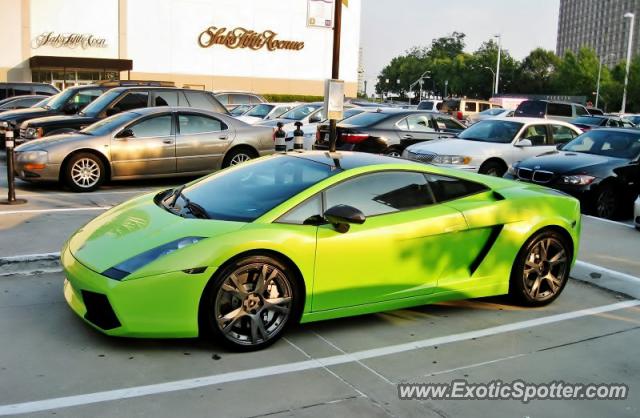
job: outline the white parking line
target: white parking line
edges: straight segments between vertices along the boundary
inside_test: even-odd
[[[141,194],[155,191],[156,189],[132,190],[108,191],[96,192],[92,192],[89,194],[80,194],[72,192],[54,192],[50,193],[44,192],[22,192],[19,188],[16,193],[22,196],[37,196],[47,198],[45,197],[58,196],[76,196],[80,197],[85,196],[90,197],[100,195],[125,194]]]
[[[97,207],[90,207],[68,208],[44,209],[30,209],[24,210],[4,211],[0,211],[0,215],[9,215],[22,214],[37,213],[60,212],[66,212],[89,211],[100,210],[102,211],[107,210],[112,208],[112,206],[101,206]]]
[[[631,300],[623,302],[554,315],[456,334],[350,353],[271,366],[168,382],[78,395],[5,405],[0,405],[0,416],[15,414],[24,414],[123,399],[133,398],[198,388],[219,384],[297,372],[327,367],[410,351],[423,348],[496,335],[609,312],[639,306],[640,300]]]
[[[603,222],[607,223],[614,224],[631,228],[635,228],[634,225],[622,222],[615,221],[603,218],[601,218],[589,215],[583,215],[584,217]]]

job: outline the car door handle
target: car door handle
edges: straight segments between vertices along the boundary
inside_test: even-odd
[[[413,139],[413,135],[409,134],[406,134],[402,136],[402,139]]]
[[[163,143],[166,144],[173,144],[173,140],[163,140]]]
[[[221,140],[226,140],[228,139],[228,135],[220,135],[219,138]]]

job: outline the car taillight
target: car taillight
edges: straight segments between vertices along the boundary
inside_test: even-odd
[[[367,134],[359,134],[347,133],[343,133],[341,136],[342,140],[347,143],[351,143],[356,144],[362,142],[368,138],[370,136]]]
[[[459,120],[463,120],[463,113],[460,111],[458,111],[456,115],[457,119]]]

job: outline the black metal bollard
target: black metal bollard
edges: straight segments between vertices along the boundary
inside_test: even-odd
[[[5,132],[5,138],[7,170],[8,194],[7,202],[0,202],[0,204],[14,205],[27,203],[27,200],[23,199],[16,199],[15,190],[14,161],[14,131],[9,127]]]
[[[275,151],[278,152],[285,152],[286,154],[286,132],[282,129],[284,125],[280,122],[278,122],[277,125],[277,129],[274,133],[275,145]]]
[[[293,133],[294,143],[294,150],[301,152],[304,150],[304,133],[301,128],[303,124],[302,123],[302,122],[297,121],[296,123],[295,121],[296,131],[295,129]]]

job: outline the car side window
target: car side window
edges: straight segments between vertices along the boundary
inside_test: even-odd
[[[228,129],[227,125],[215,118],[203,115],[189,114],[178,114],[179,133],[183,135],[196,134],[221,131]]]
[[[550,115],[555,116],[572,117],[573,115],[572,110],[572,106],[569,104],[558,103],[554,103],[550,102],[547,107],[547,114]]]
[[[433,132],[435,131],[432,120],[429,116],[423,115],[411,115],[406,118],[408,129],[409,131],[418,132]]]
[[[220,112],[223,109],[218,109],[218,105],[208,98],[206,92],[190,91],[185,91],[190,107],[208,110],[216,111]]]
[[[145,91],[141,92],[132,92],[127,94],[119,101],[112,107],[120,112],[141,108],[146,108],[148,101],[148,92]]]
[[[479,103],[479,111],[483,111],[488,109],[492,106],[488,103]]]
[[[322,213],[322,194],[317,194],[303,202],[279,218],[276,222],[278,223],[295,224],[302,225],[310,218],[314,216],[320,216]]]
[[[464,126],[456,121],[449,117],[443,116],[437,116],[436,118],[436,122],[437,124],[439,129],[447,129],[460,130],[464,129]]]
[[[156,91],[154,99],[154,106],[178,106],[178,96],[176,91]]]
[[[577,116],[582,116],[591,114],[584,108],[585,107],[579,105],[575,105],[575,111]]]
[[[172,135],[171,134],[172,115],[162,115],[145,119],[139,122],[129,126],[136,138],[157,137],[164,137]]]
[[[531,125],[526,127],[521,135],[520,139],[527,139],[531,141],[533,146],[538,146],[547,145],[547,134],[545,125]]]
[[[464,197],[489,190],[487,187],[482,184],[447,176],[428,174],[427,176],[429,184],[437,202],[443,202]]]
[[[422,207],[434,203],[434,197],[423,173],[392,171],[367,174],[351,179],[325,190],[326,209],[340,204],[352,206],[362,211],[365,216],[371,216],[385,214]]]
[[[466,103],[465,101],[465,111],[470,112],[477,112],[477,103],[475,102],[471,102],[467,101]]]
[[[78,109],[80,109],[90,103],[105,92],[101,89],[88,89],[79,91],[73,98],[72,102],[77,105]]]
[[[551,128],[553,139],[554,144],[563,144],[568,142],[575,138],[578,134],[571,129],[565,126],[561,125],[551,125]]]

